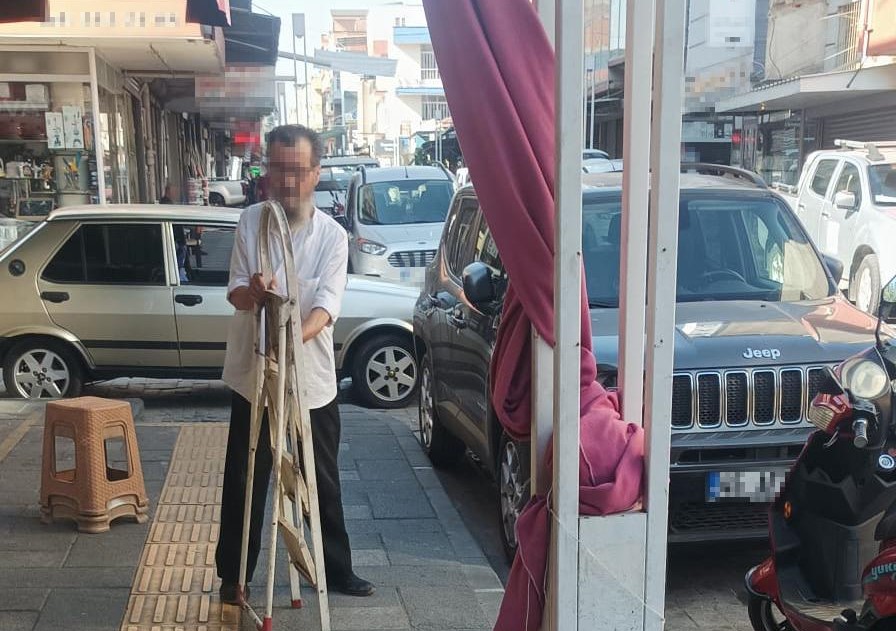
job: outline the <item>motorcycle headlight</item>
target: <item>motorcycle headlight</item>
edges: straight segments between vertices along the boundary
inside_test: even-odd
[[[841,374],[841,380],[845,387],[853,393],[856,397],[864,399],[876,399],[888,392],[890,387],[889,378],[886,372],[878,363],[865,359],[860,359],[843,364]]]
[[[371,255],[382,255],[386,252],[387,248],[383,245],[376,242],[365,239],[358,238],[357,244],[360,251]]]

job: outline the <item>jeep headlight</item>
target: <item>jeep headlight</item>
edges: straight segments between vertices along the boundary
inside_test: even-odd
[[[876,362],[863,358],[859,358],[845,362],[841,370],[841,383],[858,398],[869,400],[877,399],[887,393],[890,387],[889,378],[885,370]]]
[[[361,238],[357,240],[358,249],[362,252],[367,254],[379,256],[384,254],[387,250],[386,246],[376,242]]]

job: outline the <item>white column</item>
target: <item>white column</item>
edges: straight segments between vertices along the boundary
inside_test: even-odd
[[[92,48],[88,51],[89,63],[92,117],[93,123],[95,158],[97,169],[98,201],[99,205],[106,205],[104,160],[105,160],[102,138],[102,127],[100,115],[100,110],[95,49]]]
[[[645,505],[647,512],[645,607],[644,631],[662,631],[664,626],[665,583],[668,513],[669,454],[671,435],[670,403],[672,395],[677,267],[681,125],[682,118],[685,3],[678,0],[656,0],[656,24],[654,46],[654,98],[653,103],[650,212],[649,226],[650,264],[648,268],[646,364],[645,395],[646,484]]]
[[[628,1],[626,25],[626,57],[624,87],[623,149],[623,179],[621,237],[619,339],[619,361],[618,384],[620,388],[623,418],[632,422],[642,422],[643,405],[645,312],[647,284],[648,185],[649,177],[652,81],[653,13],[654,7],[653,0]]]
[[[584,41],[582,25],[584,16],[583,0],[555,0],[555,49],[556,64],[555,87],[555,195],[554,330],[556,341],[554,351],[554,422],[551,544],[550,609],[549,628],[558,631],[577,629],[578,611],[579,431],[580,401],[581,293],[582,174]]]

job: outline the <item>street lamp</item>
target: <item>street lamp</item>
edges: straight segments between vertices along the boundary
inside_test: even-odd
[[[293,29],[293,49],[294,75],[296,78],[295,90],[296,112],[297,123],[298,121],[299,102],[298,97],[297,69],[296,38],[302,38],[303,42],[305,100],[306,118],[306,127],[310,127],[309,77],[308,72],[307,49],[307,38],[305,28],[305,13],[292,13]]]

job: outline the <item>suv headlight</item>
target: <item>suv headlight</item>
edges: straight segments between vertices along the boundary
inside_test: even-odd
[[[857,397],[868,400],[873,400],[887,393],[890,387],[889,378],[885,370],[876,362],[863,358],[845,362],[841,370],[841,383]]]
[[[386,246],[376,242],[361,238],[357,238],[357,247],[361,252],[372,255],[383,255],[387,250]]]

